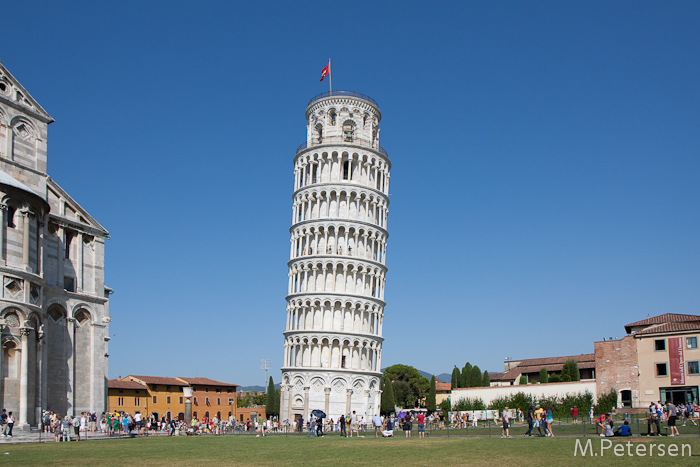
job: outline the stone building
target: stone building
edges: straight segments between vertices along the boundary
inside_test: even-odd
[[[380,371],[386,266],[387,226],[390,162],[386,151],[379,146],[379,125],[381,114],[376,102],[367,96],[347,91],[335,91],[314,97],[306,108],[307,140],[298,148],[294,160],[294,183],[286,325],[282,373],[280,418],[292,420],[301,416],[307,421],[310,410],[319,409],[335,420],[342,414],[353,410],[368,418],[379,412],[380,403]]]
[[[107,387],[108,297],[110,289],[104,286],[104,241],[109,233],[96,221],[47,174],[47,126],[54,121],[6,69],[0,64],[0,268],[3,283],[0,292],[1,364],[0,379],[0,405],[17,415],[18,429],[36,424],[41,410],[46,409],[63,414],[85,411],[103,411],[106,406]]]

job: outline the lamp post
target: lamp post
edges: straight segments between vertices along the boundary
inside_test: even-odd
[[[187,386],[183,388],[183,394],[185,398],[185,422],[189,428],[192,420],[192,403],[191,399],[193,396],[193,391],[192,387]]]

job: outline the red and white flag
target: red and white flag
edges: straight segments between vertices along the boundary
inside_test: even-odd
[[[326,76],[330,75],[330,60],[329,63],[322,69],[320,81],[323,81]]]

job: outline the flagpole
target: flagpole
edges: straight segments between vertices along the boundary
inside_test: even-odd
[[[329,57],[329,92],[332,93],[332,81],[331,64],[331,60]]]

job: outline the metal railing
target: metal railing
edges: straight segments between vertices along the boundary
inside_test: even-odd
[[[299,145],[296,150],[296,154],[310,147],[331,143],[344,143],[373,149],[388,157],[388,152],[383,147],[372,144],[372,142],[368,140],[360,138],[354,138],[350,139],[344,136],[332,136],[328,137],[324,137],[320,142],[312,142],[310,146],[307,141]]]
[[[366,101],[372,104],[378,108],[378,104],[371,98],[363,94],[351,91],[343,90],[339,90],[335,91],[332,91],[320,94],[312,98],[307,105],[308,108],[312,103],[324,98],[336,96],[353,97],[361,99]]]

